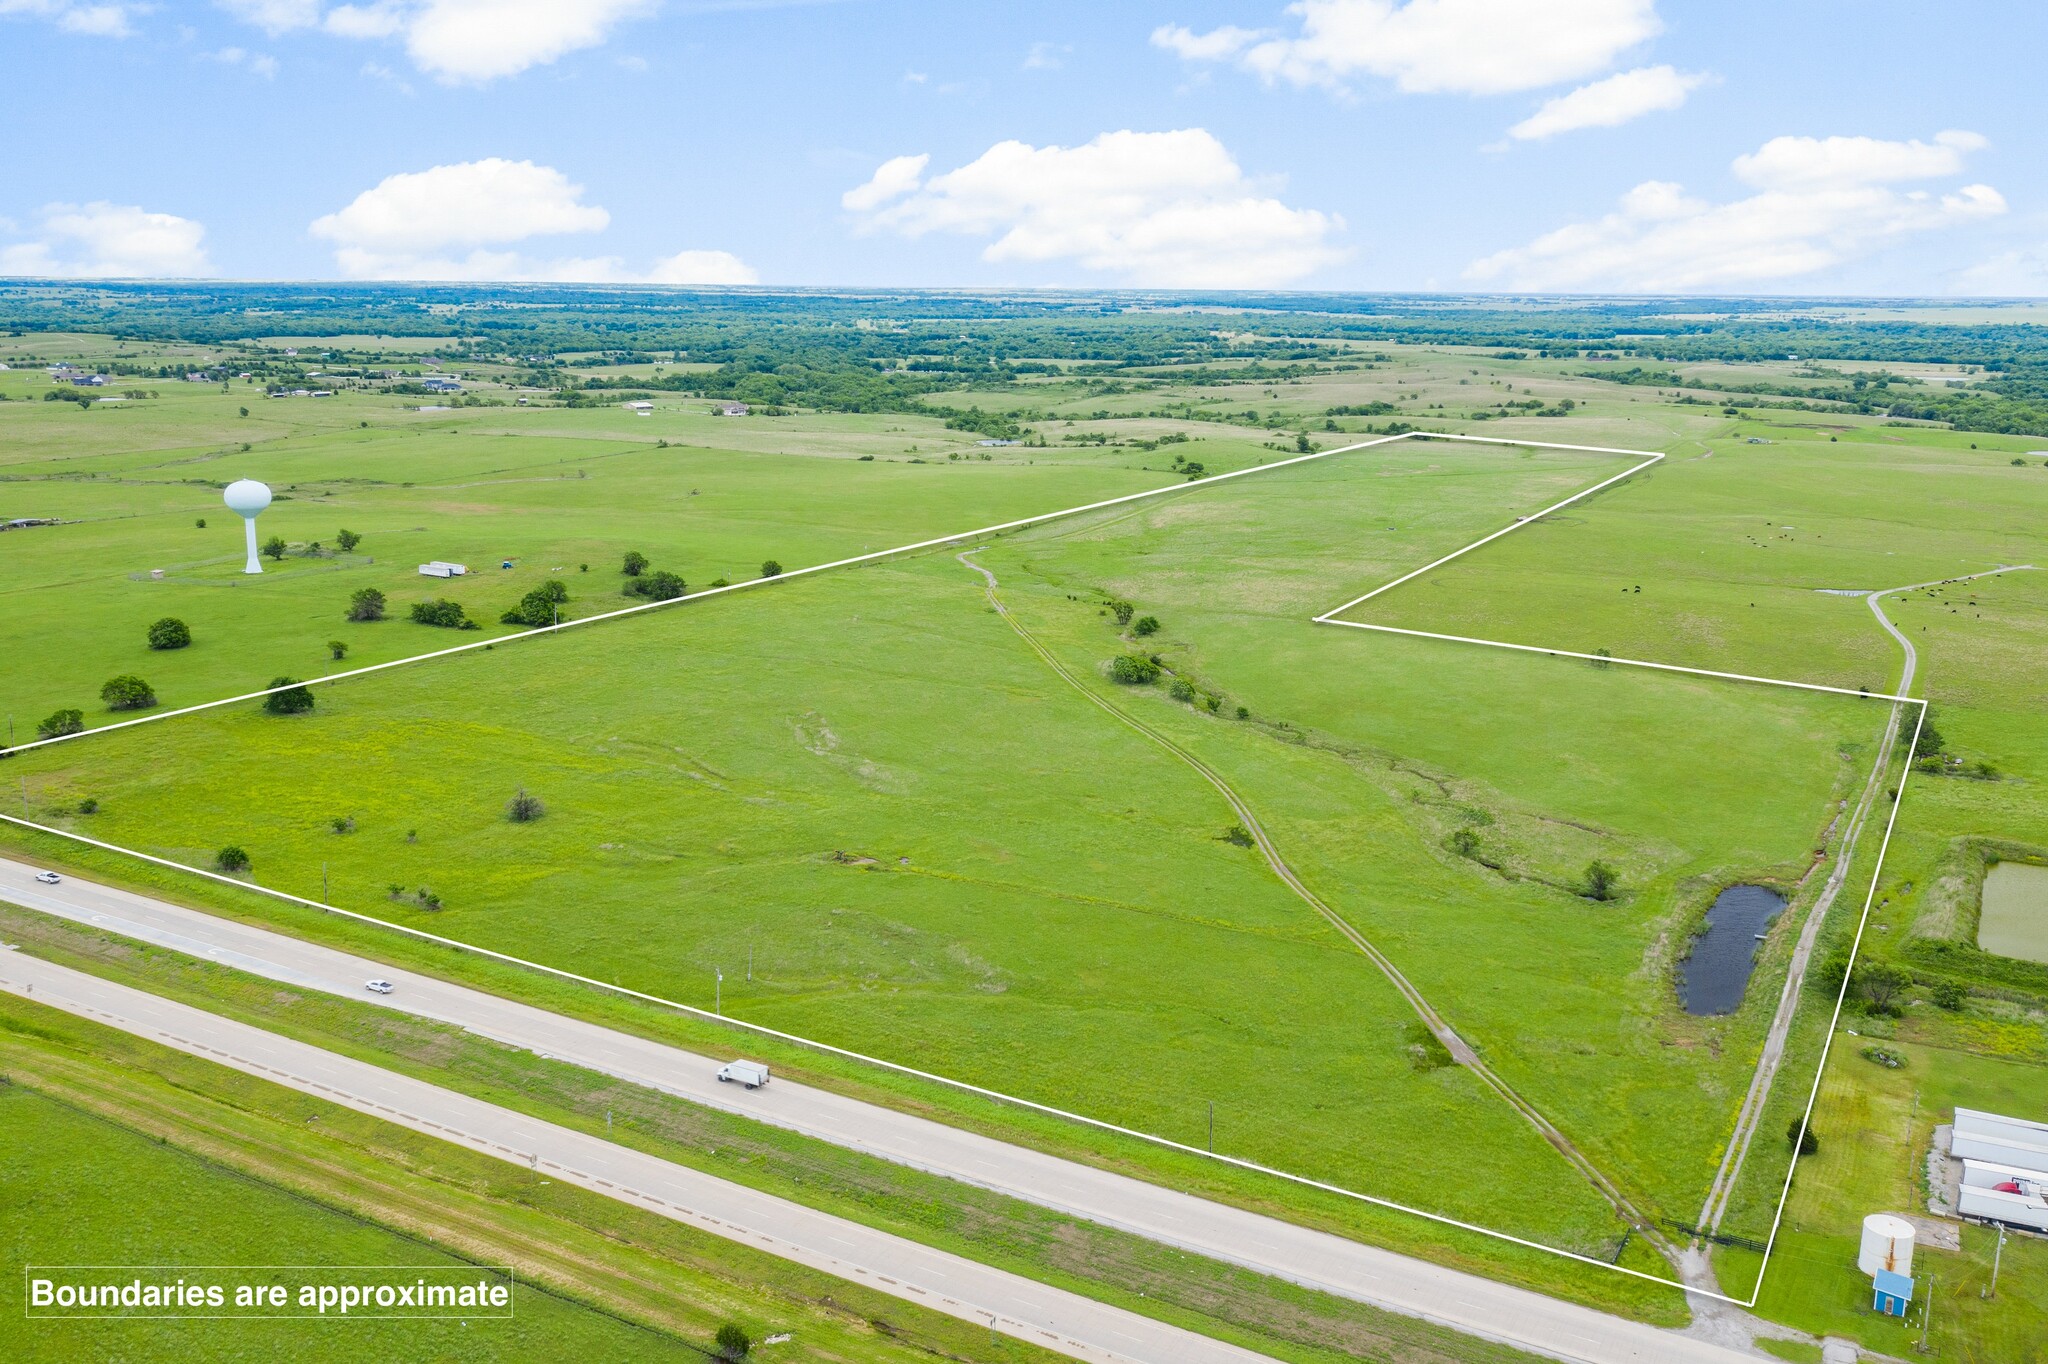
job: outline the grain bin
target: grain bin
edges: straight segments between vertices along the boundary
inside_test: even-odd
[[[1881,1271],[1911,1277],[1915,1232],[1913,1225],[1902,1217],[1890,1214],[1876,1213],[1864,1218],[1858,1261],[1859,1270],[1873,1278]]]

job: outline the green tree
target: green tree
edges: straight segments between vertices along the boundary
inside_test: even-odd
[[[1951,1012],[1959,1012],[1965,1007],[1969,992],[1965,987],[1953,980],[1940,980],[1932,988],[1930,996],[1933,1003],[1938,1007]]]
[[[365,622],[381,620],[385,618],[387,600],[384,593],[373,587],[366,587],[355,590],[351,595],[346,617],[350,621]]]
[[[101,689],[101,697],[110,710],[120,711],[149,708],[158,704],[152,687],[136,675],[119,675],[106,682]]]
[[[737,1362],[748,1358],[752,1348],[752,1341],[745,1329],[736,1323],[728,1322],[719,1327],[715,1339],[717,1357],[722,1360]]]
[[[182,620],[172,617],[163,617],[149,627],[147,634],[148,647],[153,650],[174,650],[189,646],[191,642],[191,632]]]
[[[1923,715],[1914,751],[1916,759],[1936,758],[1945,751],[1946,746],[1944,738],[1936,726],[1934,709],[1930,706]]]
[[[1865,959],[1856,966],[1854,981],[1865,1002],[1868,1011],[1875,1014],[1897,1013],[1899,995],[1913,982],[1910,973],[1894,963],[1875,959]]]
[[[1608,901],[1615,898],[1618,885],[1618,873],[1602,861],[1594,860],[1588,864],[1584,876],[1584,896],[1597,901]]]
[[[567,592],[558,581],[551,580],[526,593],[517,605],[502,614],[501,623],[527,626],[537,628],[551,625],[557,622],[560,603],[567,600]]]
[[[339,661],[345,658],[349,647],[345,641],[337,640],[330,640],[327,645],[330,651],[331,659],[335,661]]]
[[[1149,615],[1138,618],[1131,628],[1134,635],[1138,637],[1146,637],[1156,633],[1161,629],[1161,623],[1156,616]]]
[[[1132,603],[1120,600],[1112,600],[1106,603],[1107,608],[1114,617],[1119,629],[1128,626],[1135,612],[1135,608]]]
[[[247,418],[249,415],[249,409],[245,406],[239,408],[239,415],[243,418]]]
[[[509,820],[516,823],[536,822],[545,812],[543,804],[538,797],[533,796],[521,787],[507,804],[506,813]]]
[[[1115,682],[1125,685],[1145,685],[1156,681],[1161,673],[1160,665],[1143,655],[1126,654],[1113,659],[1110,665],[1110,676]]]
[[[1314,447],[1308,434],[1305,430],[1297,433],[1295,450],[1300,453],[1308,453],[1313,451]]]
[[[313,710],[315,703],[314,694],[297,679],[287,676],[281,676],[271,679],[270,688],[283,690],[272,690],[264,699],[264,711],[274,715],[292,715],[308,713]]]
[[[342,553],[352,553],[363,537],[349,529],[343,528],[338,531],[336,537],[336,543]]]
[[[478,628],[476,623],[468,618],[464,609],[460,603],[450,599],[430,599],[414,603],[410,610],[410,618],[413,622],[439,627],[465,630]]]
[[[1788,1125],[1787,1134],[1788,1149],[1800,1156],[1817,1154],[1820,1142],[1802,1118],[1794,1117]]]
[[[218,870],[229,873],[245,872],[251,867],[251,860],[245,850],[238,845],[227,845],[217,853],[215,861]]]
[[[55,711],[37,726],[38,737],[45,739],[61,737],[82,732],[85,728],[82,710],[74,708],[65,708]]]
[[[770,578],[781,575],[784,570],[778,561],[770,559],[764,562],[761,569],[761,577]]]
[[[1182,471],[1186,476],[1187,481],[1196,481],[1206,477],[1206,469],[1204,463],[1197,461],[1188,461],[1182,467]]]
[[[636,579],[627,585],[626,595],[657,600],[668,600],[684,596],[687,590],[685,582],[680,576],[665,570],[660,570]]]
[[[629,577],[639,577],[649,566],[650,562],[646,556],[638,551],[628,551],[624,556],[622,567],[623,574]]]
[[[261,553],[275,561],[281,561],[287,551],[287,544],[281,537],[273,535],[262,544]]]

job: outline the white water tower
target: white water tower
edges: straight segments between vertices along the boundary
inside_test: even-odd
[[[258,514],[270,505],[272,498],[271,490],[263,483],[249,479],[241,479],[229,485],[224,492],[225,505],[244,519],[247,554],[245,573],[258,574],[263,571],[259,560],[255,525]]]

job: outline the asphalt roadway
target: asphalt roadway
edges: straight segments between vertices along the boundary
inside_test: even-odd
[[[0,858],[0,899],[309,990],[324,991],[459,1026],[494,1040],[928,1172],[945,1176],[1211,1258],[1573,1364],[1733,1364],[1762,1357],[1099,1169],[783,1079],[754,1092],[715,1080],[718,1063],[707,1057],[264,929],[68,876],[56,887],[34,883],[35,866]],[[391,996],[370,995],[362,986],[373,977],[394,982]],[[543,1127],[536,1119],[505,1113],[521,1131]]]

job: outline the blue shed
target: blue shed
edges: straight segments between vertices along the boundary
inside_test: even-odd
[[[1904,1317],[1913,1297],[1914,1282],[1910,1277],[1886,1270],[1880,1270],[1875,1276],[1874,1286],[1873,1309],[1885,1315]]]

